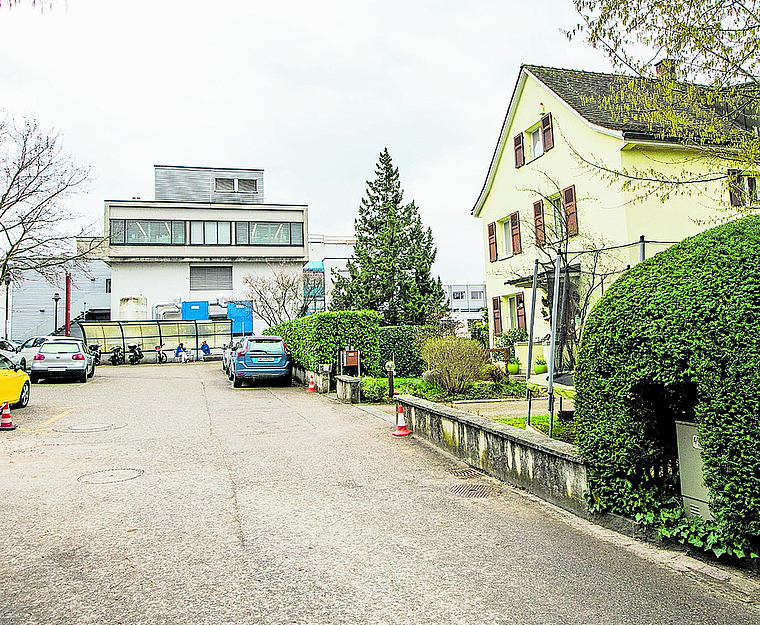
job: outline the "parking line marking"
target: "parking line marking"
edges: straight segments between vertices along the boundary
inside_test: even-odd
[[[71,408],[48,420],[40,425],[40,429],[67,415],[71,412],[77,407],[75,406]]]

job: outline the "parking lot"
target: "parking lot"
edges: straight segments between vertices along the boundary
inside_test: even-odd
[[[29,407],[11,413],[18,430],[1,433],[0,566],[0,622],[4,625],[67,623],[210,623],[407,623],[570,623],[760,623],[757,589],[749,581],[680,571],[630,547],[631,541],[615,542],[579,520],[484,476],[461,471],[467,468],[411,437],[395,439],[390,422],[299,388],[257,384],[234,390],[217,362],[204,363],[100,367],[88,383],[35,383]],[[466,498],[456,492],[463,483],[479,487],[488,497]]]

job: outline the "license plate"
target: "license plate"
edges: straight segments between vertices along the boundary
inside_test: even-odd
[[[258,359],[257,357],[257,362],[274,362],[275,360],[275,358],[271,357],[259,357]]]

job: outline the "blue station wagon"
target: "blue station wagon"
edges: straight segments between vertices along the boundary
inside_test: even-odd
[[[238,350],[232,353],[230,370],[233,375],[232,379],[234,388],[240,388],[244,380],[250,380],[274,378],[279,379],[285,385],[290,386],[292,379],[292,358],[281,337],[271,336],[254,336],[245,338],[242,342]]]

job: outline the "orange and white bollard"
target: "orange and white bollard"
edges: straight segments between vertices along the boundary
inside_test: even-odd
[[[307,392],[312,393],[316,392],[315,386],[314,375],[310,374],[309,384],[308,387]]]
[[[410,435],[412,432],[406,428],[405,423],[403,412],[403,407],[400,403],[398,406],[397,423],[397,429],[391,434],[394,436],[403,436]]]
[[[7,430],[13,430],[17,427],[12,423],[9,404],[6,400],[2,406],[2,414],[0,417],[0,431]]]

